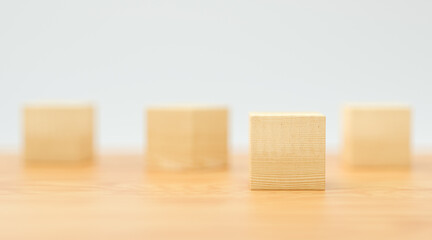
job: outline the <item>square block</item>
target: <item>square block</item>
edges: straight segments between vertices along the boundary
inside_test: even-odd
[[[26,163],[31,164],[46,164],[45,163],[58,165],[69,164],[78,164],[87,163],[91,161],[93,157],[93,107],[86,104],[33,104],[25,106],[24,113],[24,154]]]
[[[251,190],[321,190],[325,189],[325,172],[326,128],[326,119],[324,115],[317,113],[250,113],[250,128],[251,186]]]
[[[228,151],[228,110],[225,108],[211,107],[160,107],[147,109],[147,164],[149,168],[158,169],[171,169],[176,170],[214,168],[224,167],[227,165]]]
[[[345,164],[353,166],[408,166],[410,162],[410,117],[411,113],[409,106],[383,105],[346,105],[343,111],[343,133],[344,137],[343,158]]]

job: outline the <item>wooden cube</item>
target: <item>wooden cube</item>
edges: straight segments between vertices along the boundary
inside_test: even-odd
[[[210,107],[160,107],[147,109],[147,166],[151,169],[181,170],[192,169],[219,168],[227,166],[228,150],[228,112],[226,108]]]
[[[316,113],[250,113],[250,127],[251,189],[254,190],[321,190],[325,189],[325,179],[326,119],[324,115]]]
[[[64,104],[37,104],[27,105],[24,110],[24,133],[25,137],[24,144],[25,144],[24,151],[25,159],[27,164],[34,164],[73,165],[88,163],[92,160],[93,154],[93,107],[87,104],[78,104],[66,103]]]
[[[410,109],[408,106],[386,105],[373,105],[346,105],[343,111],[343,133],[344,137],[343,144],[343,159],[346,164],[353,166],[381,166],[385,167],[396,166],[408,166],[410,162]]]

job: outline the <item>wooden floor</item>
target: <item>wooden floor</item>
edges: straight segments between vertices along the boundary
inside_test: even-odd
[[[94,166],[80,169],[47,169],[24,167],[19,156],[12,154],[0,154],[0,239],[159,239],[368,239],[432,239],[432,156],[416,156],[411,170],[350,170],[341,168],[336,156],[327,156],[327,178],[326,191],[250,191],[248,179],[248,155],[238,155],[232,158],[230,169],[216,171],[177,173],[152,173],[145,170],[143,158],[138,155],[111,154],[100,157]]]

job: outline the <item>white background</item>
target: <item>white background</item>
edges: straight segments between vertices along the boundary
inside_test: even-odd
[[[63,99],[70,100],[90,100],[98,106],[98,144],[102,148],[129,148],[142,149],[145,142],[143,113],[145,106],[166,103],[203,103],[226,104],[231,108],[231,141],[234,148],[248,146],[248,111],[318,111],[327,115],[327,141],[329,147],[338,147],[340,143],[340,108],[344,102],[398,102],[410,104],[414,108],[413,137],[416,148],[432,146],[432,1],[410,0],[399,1],[365,0],[361,1],[283,0],[153,0],[77,0],[71,1],[49,0],[0,0],[0,147],[20,149],[21,143],[21,109],[23,103],[35,100]]]

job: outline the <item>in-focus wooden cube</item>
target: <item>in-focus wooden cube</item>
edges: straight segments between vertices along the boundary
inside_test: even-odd
[[[181,170],[192,169],[219,168],[227,166],[228,150],[228,110],[225,108],[213,107],[159,107],[147,109],[147,166],[151,169]]]
[[[91,162],[93,155],[93,107],[88,104],[61,103],[55,104],[42,103],[38,104],[33,104],[25,106],[24,113],[24,153],[26,164],[41,164],[64,165],[79,165]]]
[[[397,105],[376,105],[370,104],[366,105],[352,104],[344,107],[343,114],[343,133],[344,137],[343,144],[343,159],[346,164],[353,166],[366,166],[364,167],[377,166],[387,167],[396,166],[408,166],[410,162],[410,119],[411,112],[409,106]]]
[[[251,190],[325,190],[325,172],[326,128],[326,119],[324,115],[317,113],[250,113],[250,126]]]

